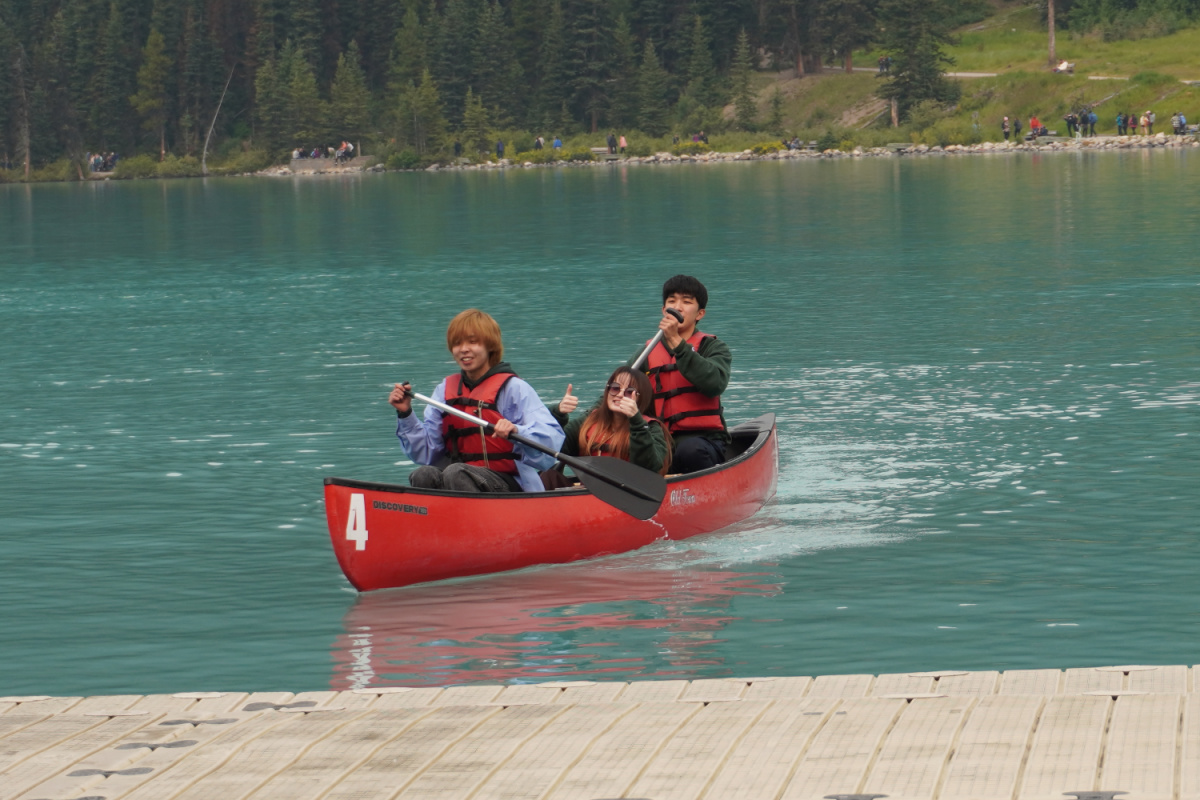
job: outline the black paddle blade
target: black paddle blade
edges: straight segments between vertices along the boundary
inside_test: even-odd
[[[666,493],[666,481],[662,476],[618,458],[608,457],[577,457],[563,460],[573,468],[584,486],[602,501],[638,519],[647,520],[656,514]]]

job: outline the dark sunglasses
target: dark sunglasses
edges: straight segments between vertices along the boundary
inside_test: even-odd
[[[608,394],[615,396],[623,395],[627,398],[632,398],[638,395],[637,390],[632,386],[623,387],[619,384],[615,383],[609,383],[606,387]]]

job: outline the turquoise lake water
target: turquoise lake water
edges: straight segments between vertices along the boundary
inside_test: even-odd
[[[743,676],[1200,662],[1200,264],[1197,257],[1200,157],[1183,151],[520,171],[486,174],[393,174],[324,179],[228,179],[0,188],[0,695],[335,688],[504,681]],[[772,410],[779,416],[781,474],[777,498],[757,516],[724,532],[587,563],[356,596],[334,563],[321,504],[323,476],[402,482],[408,471],[385,393],[399,379],[430,390],[451,368],[443,337],[448,318],[469,305],[490,310],[503,326],[508,360],[549,401],[571,382],[585,399],[657,326],[661,280],[680,271],[700,276],[712,294],[704,326],[733,347],[734,377],[724,402],[733,423]]]

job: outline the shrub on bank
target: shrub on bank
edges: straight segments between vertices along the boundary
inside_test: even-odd
[[[543,164],[552,163],[560,160],[559,152],[549,147],[545,147],[541,150],[530,150],[517,153],[514,157],[514,161],[521,163],[529,162],[535,164]]]
[[[711,152],[711,147],[703,142],[682,141],[672,146],[671,150],[672,154],[677,156],[690,155],[697,155]]]
[[[777,152],[782,149],[780,144],[775,142],[761,142],[754,145],[750,148],[752,154],[758,156],[762,156]]]
[[[156,165],[157,176],[163,178],[201,177],[201,166],[199,160],[193,156],[178,157],[168,154],[165,159]],[[119,168],[123,162],[118,162]]]
[[[150,178],[158,176],[158,164],[152,156],[145,154],[119,159],[114,169],[112,177],[119,180]]]
[[[218,163],[209,163],[209,173],[216,175],[233,175],[256,172],[281,162],[265,150],[250,150],[236,153],[226,160]]]
[[[571,162],[585,162],[595,160],[595,155],[592,153],[590,148],[584,147],[568,151],[564,151],[562,155],[562,159]]]
[[[81,179],[81,174],[86,175],[81,165],[69,159],[65,158],[53,162],[45,166],[31,171],[30,182],[64,182],[77,181]]]
[[[406,149],[388,156],[385,165],[388,170],[410,170],[418,168],[421,161],[421,157],[414,150]]]

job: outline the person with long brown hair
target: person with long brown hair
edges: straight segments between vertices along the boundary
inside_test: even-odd
[[[666,475],[671,463],[671,442],[666,427],[658,420],[648,416],[653,402],[653,390],[647,375],[623,365],[616,369],[609,378],[600,401],[585,415],[568,418],[568,414],[578,406],[578,398],[571,394],[569,385],[566,395],[557,407],[552,406],[551,411],[564,429],[565,437],[561,452],[567,455],[617,457],[657,473]],[[543,474],[543,482],[549,488],[568,485],[556,470],[549,470]]]

